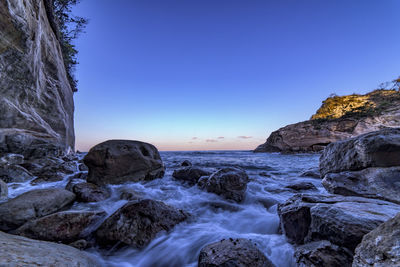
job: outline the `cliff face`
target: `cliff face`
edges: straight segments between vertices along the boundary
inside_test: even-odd
[[[321,150],[330,143],[342,140],[362,134],[388,127],[400,127],[400,93],[393,90],[378,90],[365,95],[354,95],[339,97],[337,96],[331,97],[324,101],[321,107],[317,112],[310,120],[294,124],[288,125],[273,132],[268,138],[266,142],[255,149],[255,152],[313,152]]]
[[[26,157],[39,157],[49,155],[62,155],[74,149],[74,133],[73,116],[74,110],[73,93],[68,81],[59,42],[55,34],[54,23],[49,17],[53,16],[49,8],[51,0],[0,0],[0,115],[0,153],[17,153],[22,154]]]

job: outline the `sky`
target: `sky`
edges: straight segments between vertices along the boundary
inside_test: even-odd
[[[400,0],[394,0],[214,0],[83,0],[74,9],[74,14],[88,18],[89,23],[85,31],[75,43],[79,53],[78,58],[80,63],[77,67],[78,91],[74,96],[75,110],[76,149],[86,151],[96,144],[109,139],[123,139],[138,140],[154,144],[160,150],[209,150],[252,149],[264,142],[271,132],[286,125],[309,119],[320,106],[322,101],[332,93],[343,95],[355,93],[365,93],[376,88],[382,82],[393,80],[400,75]]]

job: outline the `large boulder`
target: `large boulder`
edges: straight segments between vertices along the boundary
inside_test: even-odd
[[[364,236],[361,243],[356,247],[353,265],[353,267],[380,266],[400,266],[400,214],[397,214],[395,217],[385,222],[369,233]]]
[[[212,173],[208,171],[200,168],[194,167],[188,166],[190,167],[186,167],[180,168],[174,171],[172,175],[175,179],[183,181],[188,183],[192,185],[196,184],[200,178],[200,177],[204,176],[208,176]]]
[[[84,159],[84,164],[88,166],[89,170],[87,181],[98,185],[111,184],[121,184],[127,182],[135,182],[143,180],[150,180],[163,177],[164,173],[164,166],[159,153],[155,146],[150,144],[138,141],[120,140],[110,140],[92,147]]]
[[[207,191],[223,196],[224,198],[233,200],[237,202],[240,202],[244,200],[245,195],[247,187],[247,183],[249,182],[249,178],[245,171],[239,168],[235,167],[229,167],[218,170],[209,177],[205,177],[199,181],[199,186]]]
[[[46,266],[69,267],[89,267],[102,266],[98,263],[87,253],[66,245],[49,242],[34,240],[20,236],[7,234],[0,231],[0,266]]]
[[[387,168],[368,168],[358,171],[348,171],[337,173],[330,173],[326,174],[322,182],[325,188],[331,193],[335,194],[359,196],[370,198],[375,198],[389,201],[400,204],[400,167],[389,167]]]
[[[129,202],[118,210],[105,221],[96,232],[96,238],[98,243],[103,246],[127,245],[139,248],[146,246],[159,232],[171,230],[175,225],[185,220],[189,215],[182,211],[167,205],[162,202],[147,199],[136,202]]]
[[[320,167],[321,175],[324,176],[329,173],[337,173],[345,171],[356,171],[371,167],[385,167],[400,166],[400,128],[388,128],[381,130],[361,135],[347,140],[334,143],[327,146],[320,157]]]
[[[280,219],[283,232],[291,243],[302,244],[309,242],[323,240],[327,240],[337,245],[345,247],[353,251],[360,242],[363,236],[393,216],[400,211],[400,206],[393,203],[375,199],[370,199],[358,197],[349,197],[334,195],[325,195],[299,194],[294,196],[282,204],[278,204],[278,212]]]
[[[257,247],[257,245],[250,240],[239,238],[241,239],[225,239],[208,245],[203,248],[200,252],[198,263],[198,267],[223,267],[227,266],[232,267],[242,267],[246,266],[263,267],[271,267],[275,266],[271,262]]]
[[[21,235],[29,238],[49,241],[62,242],[67,244],[86,237],[94,230],[96,225],[101,219],[105,217],[105,212],[97,211],[67,211],[63,212],[59,212],[34,220],[27,222],[16,230],[15,234]]]
[[[110,192],[106,189],[91,183],[76,183],[72,188],[72,192],[75,193],[76,197],[77,197],[77,201],[84,202],[97,202],[102,201],[110,197]]]
[[[26,223],[27,221],[39,218],[55,212],[72,204],[75,199],[75,195],[71,192],[63,189],[37,189],[25,193],[17,197],[0,204],[0,230],[5,231],[12,230]]]

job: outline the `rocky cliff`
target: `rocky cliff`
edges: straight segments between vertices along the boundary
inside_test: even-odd
[[[50,155],[62,155],[74,149],[74,134],[73,115],[74,111],[73,92],[68,81],[63,59],[51,8],[51,0],[0,0],[0,114],[0,154],[7,153],[16,153],[24,155],[26,158]]]
[[[330,143],[342,140],[362,134],[382,129],[388,127],[400,127],[400,92],[393,90],[376,90],[372,92],[364,95],[332,96],[325,100],[319,110],[312,116],[310,120],[294,124],[288,125],[275,131],[270,135],[265,143],[257,147],[254,152],[312,152],[321,150]]]

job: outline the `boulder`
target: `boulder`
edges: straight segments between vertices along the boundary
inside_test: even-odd
[[[345,247],[353,251],[360,242],[363,236],[393,216],[400,211],[400,205],[376,199],[370,199],[359,197],[349,197],[334,195],[306,194],[299,194],[292,197],[282,204],[278,204],[278,212],[283,232],[291,243],[302,244],[309,242],[323,240],[327,240],[337,245]]]
[[[98,185],[111,184],[121,184],[127,182],[135,182],[143,180],[150,180],[163,177],[165,169],[159,153],[155,146],[150,144],[138,141],[120,140],[110,140],[92,147],[84,159],[84,163],[89,169],[87,181]]]
[[[400,266],[400,214],[397,215],[379,226],[375,229],[363,237],[362,242],[358,245],[356,249],[353,263],[353,267],[380,266]]]
[[[202,180],[199,183],[200,188],[204,189],[209,192],[215,193],[215,194],[223,196],[224,198],[233,200],[237,202],[241,202],[244,199],[247,187],[247,183],[249,182],[249,178],[244,170],[236,167],[227,167],[219,170],[213,173],[210,177],[206,177]]]
[[[192,185],[196,184],[200,178],[200,177],[204,176],[208,176],[212,173],[211,172],[195,167],[185,167],[174,170],[174,171],[172,175],[175,179],[187,182]]]
[[[75,184],[72,188],[72,192],[75,193],[77,201],[82,202],[97,202],[102,201],[110,197],[110,192],[105,189],[94,184],[90,183],[87,183],[83,182],[85,183],[81,183]]]
[[[353,253],[348,249],[335,245],[328,241],[325,240],[321,241],[317,241],[313,242],[303,245],[297,247],[294,255],[298,267],[321,267],[319,266],[328,267],[351,267],[353,259]]]
[[[6,183],[0,179],[0,200],[3,199],[7,198],[8,196],[8,188]]]
[[[7,183],[23,182],[28,181],[34,178],[34,176],[28,171],[24,168],[18,165],[3,164],[1,165],[0,166],[0,179]]]
[[[345,171],[356,171],[371,167],[385,167],[400,166],[400,128],[388,128],[382,130],[368,133],[343,141],[333,143],[327,146],[320,157],[320,167],[321,175],[324,176],[329,173],[337,173]]]
[[[27,222],[16,230],[15,234],[24,236],[29,238],[41,240],[66,243],[70,243],[86,237],[93,231],[95,230],[94,226],[106,215],[105,212],[97,211],[67,211],[63,212],[59,212],[34,220]]]
[[[73,203],[75,199],[75,195],[69,191],[62,189],[35,189],[37,190],[30,191],[16,197],[0,204],[0,230],[5,231],[12,230],[26,223],[27,221],[39,218],[55,212]]]
[[[292,189],[296,191],[311,190],[317,190],[317,189],[313,183],[309,182],[297,182],[299,183],[294,183],[286,186],[286,188]]]
[[[219,266],[222,267],[226,266],[235,267],[249,266],[260,267],[272,267],[274,266],[268,258],[257,248],[257,244],[254,243],[250,240],[240,238],[240,239],[231,239],[225,239],[208,245],[201,249],[198,262],[198,267],[215,267]]]
[[[96,239],[99,244],[103,246],[126,245],[138,248],[146,246],[160,231],[169,231],[177,224],[185,220],[189,215],[182,211],[167,205],[162,202],[146,199],[139,202],[129,202],[113,214],[107,219],[105,221],[96,232]]]
[[[81,267],[86,266],[90,267],[101,266],[92,256],[82,251],[66,245],[43,241],[33,240],[22,236],[12,235],[0,232],[0,266],[46,266],[69,267]]]
[[[339,194],[349,196],[360,196],[369,198],[373,198],[385,200],[400,204],[400,167],[376,168],[371,167],[358,171],[348,171],[337,173],[330,173],[326,174],[322,182],[327,191],[334,194]]]

